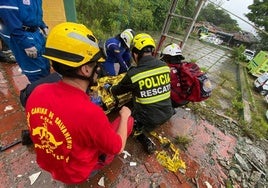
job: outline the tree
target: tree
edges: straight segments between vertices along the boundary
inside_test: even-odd
[[[258,33],[261,40],[261,44],[260,42],[257,48],[259,49],[257,50],[268,50],[268,9],[268,0],[254,0],[254,2],[252,5],[248,6],[248,8],[250,11],[246,16],[250,21],[254,23],[256,27],[259,27],[259,31],[256,32]],[[265,32],[262,32],[263,31]]]
[[[76,0],[76,6],[78,18],[78,21],[84,24],[90,28],[94,30],[95,35],[99,38],[107,38],[107,36],[111,36],[117,34],[123,30],[127,28],[131,28],[137,31],[149,31],[160,30],[164,22],[165,17],[169,4],[169,0],[157,0],[153,1],[143,0],[92,0],[88,1],[80,0]]]
[[[160,32],[162,28],[166,18],[170,6],[171,0],[103,0],[92,0],[88,1],[80,0],[76,0],[76,6],[78,23],[79,22],[84,24],[88,27],[93,30],[97,38],[101,38],[103,39],[113,35],[117,34],[124,29],[128,28],[132,28],[136,31],[156,32]],[[176,9],[176,13],[182,15],[192,17],[196,2],[196,0],[179,0]],[[174,18],[173,25],[170,30],[176,31],[181,30],[185,30],[186,26],[185,20],[181,19]],[[184,3],[189,2],[186,4]]]
[[[202,10],[200,13],[198,20],[199,21],[206,21],[212,23],[217,26],[222,28],[226,31],[231,32],[233,32],[241,30],[238,25],[237,21],[231,18],[230,15],[223,10],[218,8],[214,5],[212,3],[208,3]]]
[[[195,11],[197,3],[197,0],[179,0],[177,4],[177,6],[175,10],[175,13],[178,15],[190,18],[193,18]],[[173,19],[170,29],[173,32],[177,33],[178,31],[184,33],[187,29],[192,21],[187,19],[178,17],[178,18]]]
[[[106,35],[114,35],[117,31],[120,26],[120,23],[123,18],[119,17],[120,13],[121,13],[120,8],[120,0],[92,0],[88,1],[80,0],[76,0],[77,18],[79,22],[84,24],[89,28],[93,30],[95,35],[99,38],[106,38]]]
[[[84,24],[89,28],[93,30],[97,38],[104,39],[117,34],[127,28],[131,28],[136,31],[154,32],[160,32],[165,22],[172,1],[168,0],[92,0],[88,1],[82,0],[76,0],[77,18],[79,22]],[[232,20],[228,14],[212,5],[208,4],[201,13],[200,16],[203,20],[211,22],[216,25],[227,29],[227,31],[234,31],[238,29],[236,20]],[[198,1],[199,0],[179,0],[175,10],[175,14],[187,17],[193,18]],[[170,28],[170,32],[178,33],[184,33],[187,29],[191,21],[183,18],[174,16]]]

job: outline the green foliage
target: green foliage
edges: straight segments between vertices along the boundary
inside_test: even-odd
[[[189,60],[191,61],[189,62],[193,62],[196,63],[197,61],[197,59],[193,58]]]
[[[245,61],[245,56],[243,54],[244,50],[245,52],[246,47],[243,45],[238,46],[240,47],[234,47],[232,53],[232,58],[236,61]]]
[[[258,138],[268,138],[268,124],[266,119],[264,118],[266,117],[262,117],[258,115],[259,116],[255,115],[257,116],[253,116],[253,119],[251,124],[251,128],[254,132]]]
[[[241,30],[241,29],[236,23],[234,26],[234,23],[223,23],[219,24],[219,27],[224,28],[225,31],[232,32],[237,32]]]
[[[159,32],[162,27],[171,2],[167,0],[146,1],[134,0],[126,0],[128,1],[120,0],[89,0],[91,1],[76,0],[76,6],[78,23],[79,22],[84,24],[88,27],[93,30],[97,37],[106,38],[113,36],[119,33],[123,30],[127,28],[131,28],[137,31],[142,31],[140,30],[149,31],[158,30]]]
[[[88,1],[76,0],[77,19],[79,23],[83,23],[89,28],[93,30],[97,38],[104,39],[118,34],[123,30],[127,28],[132,28],[135,32],[144,31],[149,32],[156,31],[160,32],[161,31],[166,19],[172,2],[168,0],[149,0],[151,1],[143,0],[92,0]],[[216,25],[221,26],[233,31],[237,25],[236,21],[231,19],[229,15],[211,4],[208,4],[201,12],[200,19],[214,23]],[[195,12],[196,7],[198,0],[179,0],[176,7],[175,12],[177,14],[186,17],[193,17]],[[178,17],[173,17],[171,23],[169,32],[180,34],[185,32],[190,25],[191,21]]]
[[[133,23],[132,28],[139,28],[138,29],[139,30],[151,30],[153,26],[153,12],[152,14],[151,10],[147,9],[139,8],[141,9],[135,8],[133,8],[133,14],[136,15],[136,16],[131,19],[133,19]],[[141,2],[137,3],[139,4]],[[136,5],[138,6],[140,5]]]
[[[157,0],[155,1],[151,1],[150,9],[152,10],[153,21],[152,30],[156,30],[160,31],[162,28],[167,15],[168,10],[170,5],[170,1],[168,0],[163,0],[161,1]]]
[[[200,13],[198,20],[199,21],[206,21],[212,23],[217,26],[220,27],[224,28],[227,31],[237,31],[241,30],[238,25],[237,21],[231,18],[230,15],[223,10],[218,8],[211,3],[208,3],[202,10]]]
[[[76,4],[77,16],[78,22],[85,24],[89,28],[93,30],[95,35],[99,38],[107,38],[108,36],[112,36],[117,34],[121,31],[120,29],[121,25],[127,26],[129,19],[128,14],[130,7],[129,3],[121,0],[89,0],[91,1],[76,0]]]
[[[261,37],[261,42],[258,47],[257,45],[258,50],[268,50],[268,20],[267,22],[268,18],[267,11],[268,13],[268,7],[267,0],[254,0],[253,4],[249,6],[248,7],[248,8],[250,11],[246,16],[249,20],[255,24],[256,26],[257,27],[265,31],[266,33],[260,31],[258,32],[260,39]]]
[[[149,32],[156,31],[160,32],[167,16],[168,10],[170,9],[171,1],[167,0],[156,0],[152,1],[140,0],[89,0],[91,1],[76,0],[76,4],[77,16],[78,22],[85,24],[88,28],[92,29],[97,37],[104,39],[115,35],[119,33],[123,30],[127,28],[131,28],[135,31],[144,31]],[[195,9],[196,0],[188,0],[187,6],[185,0],[179,0],[175,12],[179,14],[192,17]],[[180,32],[185,30],[189,24],[183,19],[173,19],[171,23],[170,31]]]
[[[183,146],[185,148],[189,147],[188,146],[192,141],[193,140],[189,137],[185,136],[176,136],[175,139],[175,144],[179,144]]]
[[[208,72],[208,69],[205,67],[200,67],[201,71],[204,72]]]
[[[244,106],[242,101],[241,100],[241,93],[239,93],[236,97],[232,99],[232,104],[233,108],[234,108],[239,111],[239,110],[243,110]]]
[[[257,27],[264,27],[265,31],[268,31],[267,13],[268,11],[267,1],[265,0],[254,0],[253,4],[247,7],[251,11],[245,16],[251,21],[255,23]]]
[[[258,43],[256,47],[257,52],[258,51],[262,50],[264,51],[268,51],[268,35],[264,33],[259,33],[260,41],[262,41]],[[266,32],[268,32],[267,30]]]
[[[176,14],[185,16],[186,17],[193,17],[194,15],[195,10],[196,0],[189,0],[187,1],[183,0],[179,0],[175,11]],[[174,33],[178,33],[179,34],[184,31],[189,27],[190,22],[185,19],[181,18],[175,18],[177,19],[173,19],[170,27],[170,31]]]
[[[226,183],[226,188],[233,188],[232,181],[233,180],[228,179],[224,182]]]

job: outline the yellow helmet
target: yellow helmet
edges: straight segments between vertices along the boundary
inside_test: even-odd
[[[140,33],[142,34],[138,34],[134,37],[133,42],[133,47],[139,50],[140,51],[142,51],[143,48],[148,47],[149,47],[149,46],[154,48],[156,47],[154,39],[148,34],[144,33]]]
[[[104,61],[101,54],[98,44],[97,40],[91,31],[84,25],[70,22],[66,22],[57,25],[51,30],[47,38],[45,52],[43,56],[49,59],[68,66],[73,67],[78,67],[88,62],[99,62]]]

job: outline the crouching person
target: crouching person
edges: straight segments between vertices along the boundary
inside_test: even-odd
[[[168,121],[174,113],[174,110],[171,104],[170,95],[170,69],[163,61],[159,60],[152,55],[155,49],[155,43],[152,37],[145,33],[140,33],[134,37],[133,41],[132,56],[137,65],[129,69],[123,79],[116,85],[111,86],[107,83],[104,88],[114,95],[114,96],[129,92],[132,92],[133,98],[133,108],[132,113],[135,120],[134,129],[133,134],[142,145],[146,151],[150,154],[154,152],[156,148],[154,142],[150,139],[149,134],[152,130]]]
[[[111,163],[114,157],[122,152],[125,146],[128,135],[130,135],[133,125],[133,120],[130,109],[126,107],[122,107],[119,113],[120,115],[114,122],[110,123],[103,110],[98,106],[90,101],[89,97],[86,93],[87,89],[95,83],[97,76],[98,62],[102,61],[101,53],[98,47],[98,42],[91,31],[81,24],[67,22],[58,25],[53,28],[48,36],[44,56],[51,60],[54,70],[62,76],[62,80],[52,83],[45,83],[40,85],[35,88],[29,97],[26,104],[26,113],[30,135],[34,145],[38,165],[43,169],[49,172],[55,179],[67,184],[77,184],[82,183],[92,176],[103,167]]]

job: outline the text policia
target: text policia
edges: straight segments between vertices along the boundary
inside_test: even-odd
[[[170,80],[169,73],[165,73],[167,74],[156,75],[139,80],[138,82],[140,90],[140,96],[143,97],[149,97],[161,94],[166,93],[170,91]]]

